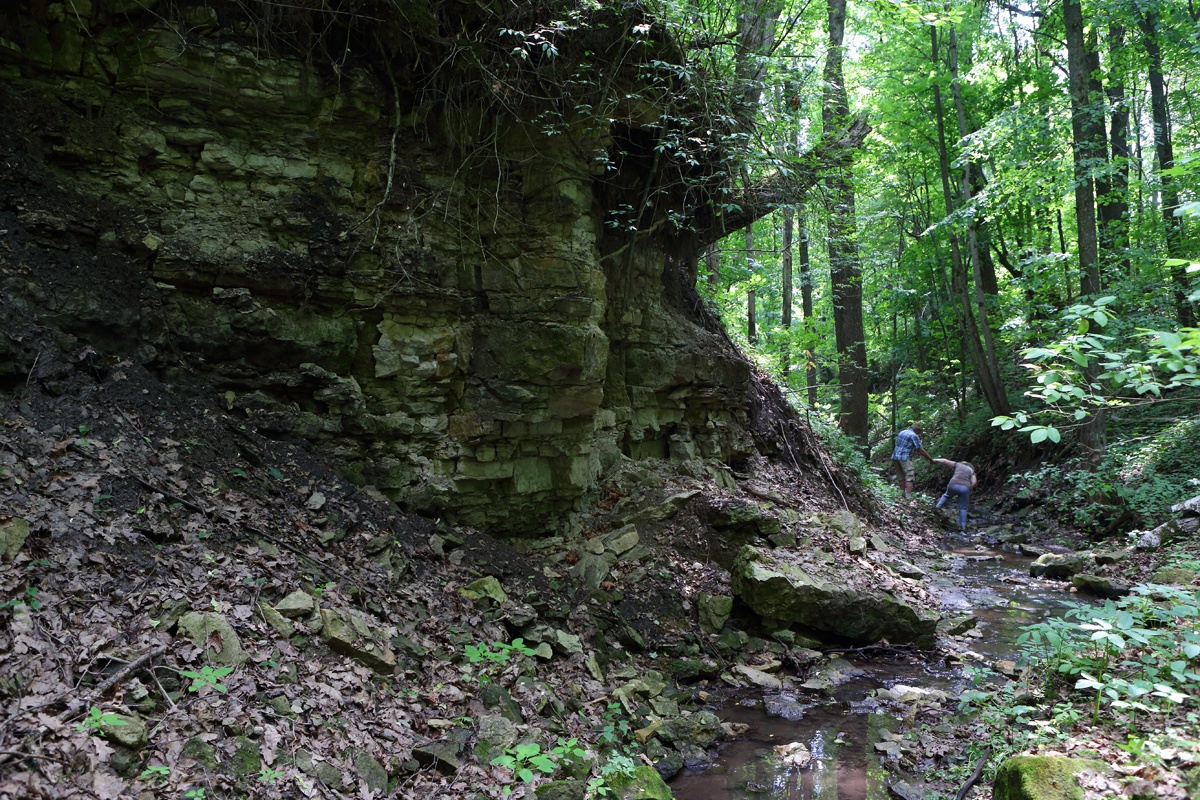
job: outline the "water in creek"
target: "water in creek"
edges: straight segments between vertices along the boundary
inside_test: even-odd
[[[760,694],[729,694],[714,711],[726,721],[751,725],[748,737],[722,746],[715,765],[704,771],[684,771],[670,783],[674,796],[682,800],[879,800],[889,797],[890,771],[874,745],[900,726],[900,720],[880,712],[871,694],[878,688],[906,685],[957,692],[968,685],[962,671],[914,658],[901,661],[852,661],[862,674],[836,687],[833,699],[802,693],[763,698]],[[1028,579],[1029,559],[1007,552],[979,549],[964,542],[951,542],[947,557],[952,567],[932,580],[947,606],[947,614],[970,613],[980,618],[977,628],[982,635],[970,648],[984,657],[985,664],[1011,657],[1021,627],[1074,605],[1073,595]],[[809,767],[789,767],[773,754],[773,746],[794,742],[805,744],[814,757]]]

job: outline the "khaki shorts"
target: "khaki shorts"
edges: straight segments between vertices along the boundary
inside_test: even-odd
[[[894,461],[895,469],[897,476],[901,481],[915,482],[915,471],[913,463],[910,459],[905,461]]]

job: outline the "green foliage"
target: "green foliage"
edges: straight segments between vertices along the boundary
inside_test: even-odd
[[[525,656],[533,656],[536,651],[525,644],[523,638],[515,638],[511,644],[497,641],[490,643],[480,643],[465,646],[464,651],[467,661],[473,664],[484,663],[505,664],[518,655]]]
[[[536,655],[536,650],[527,646],[522,638],[516,638],[510,643],[496,641],[489,643],[481,642],[464,646],[464,653],[467,664],[478,669],[477,679],[481,684],[492,682],[494,671],[502,668],[515,658]],[[470,667],[463,672],[466,677],[470,677]]]
[[[273,785],[281,778],[285,776],[285,772],[268,767],[263,767],[260,772],[258,777],[258,781],[269,785]]]
[[[492,759],[491,764],[509,769],[523,782],[527,783],[533,780],[535,770],[545,775],[552,775],[557,770],[557,762],[547,753],[543,753],[540,744],[533,742],[519,743],[502,755]],[[511,793],[509,787],[505,787],[505,795]]]
[[[37,587],[29,586],[24,589],[21,596],[8,599],[0,603],[0,611],[7,610],[14,610],[23,605],[28,607],[30,611],[39,611],[42,607],[42,603],[38,596],[39,591]]]
[[[1200,653],[1200,593],[1169,586],[1138,585],[1130,597],[1098,607],[1078,607],[1063,617],[1028,626],[1018,640],[1029,660],[1040,668],[1046,692],[1072,701],[1081,692],[1090,696],[1092,725],[1099,724],[1101,709],[1108,707],[1114,719],[1135,731],[1145,724],[1162,725],[1185,704],[1194,706],[1200,699],[1200,673],[1194,668]]]
[[[160,781],[165,780],[170,777],[171,771],[169,767],[162,765],[149,765],[139,775],[139,779],[150,781]]]
[[[222,693],[227,692],[228,688],[219,681],[234,671],[232,667],[213,667],[209,665],[204,665],[199,672],[188,670],[179,671],[181,675],[193,679],[188,688],[188,692],[197,692],[206,686],[212,686],[215,691]]]
[[[99,731],[105,726],[121,726],[128,723],[118,715],[109,712],[105,712],[93,705],[89,710],[89,714],[81,723],[76,726],[76,730],[83,731],[88,730]]]
[[[632,738],[633,732],[632,726],[620,703],[612,702],[607,704],[606,708],[602,715],[602,724],[597,733],[598,744],[603,748],[616,751],[626,747]]]
[[[600,767],[599,774],[591,778],[588,783],[586,797],[591,800],[608,796],[613,792],[607,780],[615,776],[631,776],[634,772],[637,765],[629,755],[622,753],[614,753],[609,755],[604,764]]]
[[[1071,331],[1056,341],[1023,350],[1024,365],[1036,382],[1025,394],[1043,404],[1040,412],[1022,412],[994,417],[992,424],[1004,430],[1016,429],[1029,433],[1032,443],[1061,441],[1061,433],[1051,420],[1074,427],[1102,409],[1124,407],[1186,387],[1200,387],[1200,328],[1183,328],[1178,331],[1140,329],[1109,335],[1098,333],[1116,318],[1110,306],[1118,298],[1109,295],[1088,303],[1073,305],[1061,314]]]

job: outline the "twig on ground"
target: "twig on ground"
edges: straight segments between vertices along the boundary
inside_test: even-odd
[[[957,794],[955,800],[963,800],[970,789],[979,779],[988,760],[991,754],[991,747],[986,747],[974,771],[961,788]]]
[[[108,691],[112,686],[121,681],[135,672],[152,659],[166,651],[168,646],[163,644],[143,654],[130,662],[96,687],[92,692],[86,705],[91,705]]]

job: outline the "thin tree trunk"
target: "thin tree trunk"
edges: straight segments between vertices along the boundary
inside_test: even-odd
[[[718,288],[720,275],[719,269],[720,263],[720,250],[718,244],[714,242],[705,250],[705,259],[707,270],[707,283],[711,290],[715,293]]]
[[[1169,172],[1174,165],[1172,131],[1162,61],[1161,48],[1158,40],[1159,16],[1152,10],[1144,13],[1140,22],[1145,50],[1149,58],[1148,78],[1151,90],[1151,107],[1156,155],[1160,174],[1161,196],[1161,213],[1165,228],[1166,250],[1169,259],[1183,260],[1181,218],[1174,215],[1181,202],[1174,178]],[[1194,326],[1196,322],[1194,309],[1187,299],[1188,284],[1183,263],[1170,267],[1173,294],[1177,320],[1181,326]]]
[[[747,333],[748,341],[752,344],[757,343],[756,293],[754,288],[749,288],[747,295]],[[748,272],[752,282],[755,269],[753,224],[746,227],[744,232],[745,240],[745,254]]]
[[[1090,58],[1087,51],[1080,0],[1063,0],[1064,26],[1068,57],[1069,88],[1071,99],[1076,222],[1081,296],[1100,292],[1094,185],[1091,172],[1097,153],[1091,121],[1093,115],[1089,95]]]
[[[951,274],[950,285],[956,311],[962,332],[963,345],[967,349],[979,389],[992,411],[998,415],[1007,413],[1007,400],[997,383],[993,382],[986,366],[986,355],[980,344],[979,333],[971,303],[966,267],[962,257],[957,235],[951,232],[949,236],[951,249]],[[954,202],[950,179],[950,163],[945,132],[945,117],[940,85],[935,81],[933,85],[935,120],[938,141],[939,163],[946,217],[954,213]],[[931,51],[934,63],[938,61],[939,46],[936,26],[930,26]]]
[[[967,224],[969,258],[972,266],[974,285],[976,321],[983,338],[983,362],[979,365],[989,387],[985,394],[994,413],[1000,415],[1008,415],[1011,411],[999,372],[994,337],[988,320],[981,251],[975,221],[972,217]],[[965,138],[968,132],[958,73],[956,30],[952,24],[949,31],[948,44],[951,87],[961,139]],[[971,202],[971,159],[964,159],[961,184],[962,200],[964,207]]]
[[[1102,239],[1112,251],[1106,259],[1117,268],[1118,274],[1127,275],[1131,267],[1129,251],[1129,225],[1128,177],[1130,150],[1128,137],[1129,115],[1125,97],[1125,88],[1117,59],[1124,46],[1125,27],[1113,24],[1109,29],[1107,42],[1109,54],[1109,78],[1106,89],[1110,113],[1109,137],[1112,168],[1109,193],[1101,198],[1099,213]]]
[[[1091,61],[1087,51],[1080,0],[1064,0],[1063,9],[1065,36],[1068,54],[1069,87],[1071,99],[1074,148],[1075,196],[1081,296],[1100,292],[1098,245],[1091,167],[1095,162],[1097,152],[1093,109],[1089,97],[1089,77]],[[1080,426],[1079,436],[1081,445],[1091,453],[1094,464],[1106,449],[1105,416],[1101,410],[1087,417]],[[1084,367],[1084,379],[1089,385],[1094,377],[1094,368]]]
[[[790,370],[790,339],[786,334],[790,334],[792,323],[793,285],[793,242],[794,212],[791,207],[785,207],[783,211],[782,228],[782,295],[781,324],[785,330],[785,337],[782,358],[783,374],[787,375]]]
[[[809,238],[806,217],[802,214],[799,219],[798,261],[801,283],[802,307],[806,343],[815,338],[816,325],[813,316],[813,284],[809,248]],[[815,362],[815,352],[810,348],[806,348],[804,354],[806,365],[806,382],[809,406],[815,406],[818,399],[817,372]]]
[[[1088,111],[1085,123],[1086,137],[1089,147],[1097,209],[1097,232],[1098,244],[1095,293],[1102,292],[1106,284],[1104,266],[1114,255],[1115,245],[1114,232],[1106,223],[1104,215],[1104,205],[1112,199],[1112,173],[1107,159],[1109,147],[1106,128],[1104,124],[1106,95],[1100,78],[1101,70],[1098,50],[1096,29],[1093,25],[1087,33],[1085,51],[1088,67]]]
[[[862,290],[856,232],[855,194],[851,181],[851,160],[845,157],[839,167],[826,177],[826,186],[833,205],[830,216],[828,249],[831,275],[831,294],[834,306],[835,343],[839,358],[839,384],[841,403],[839,420],[842,431],[866,450],[868,446],[869,418],[866,353],[862,311]],[[843,127],[849,117],[843,66],[843,46],[847,0],[827,0],[828,47],[824,69],[823,130],[827,136]]]

